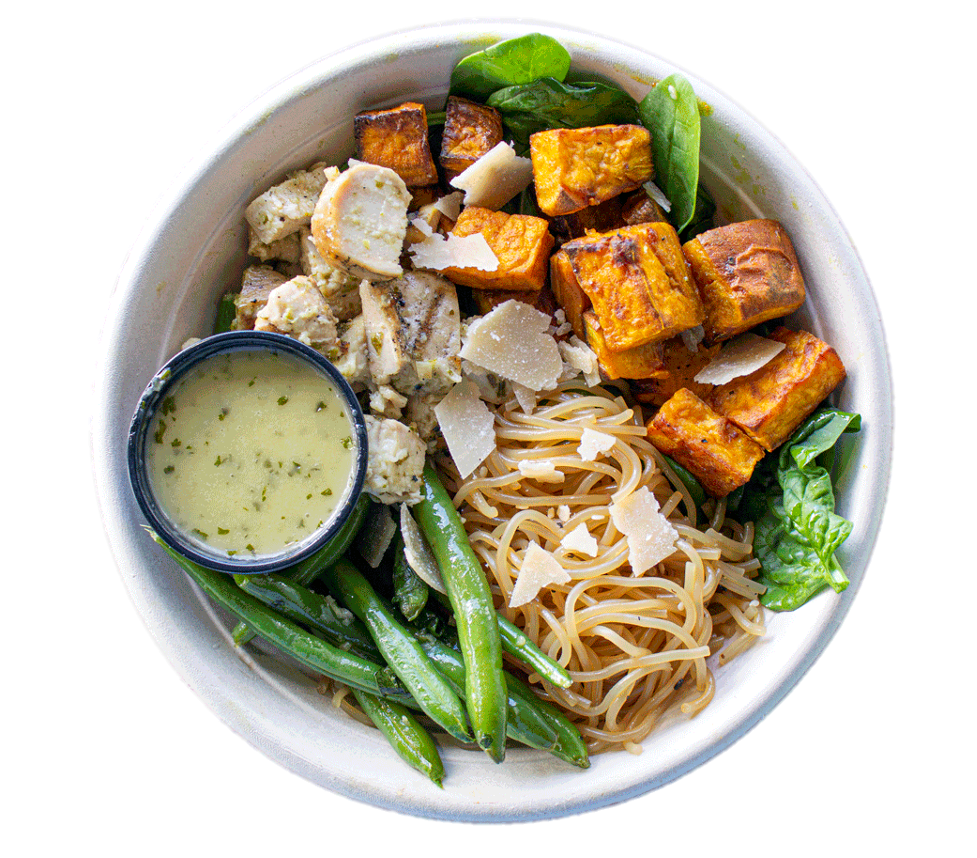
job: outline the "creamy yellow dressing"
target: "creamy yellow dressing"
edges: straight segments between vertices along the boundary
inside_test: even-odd
[[[231,555],[273,555],[293,543],[303,541],[331,518],[349,486],[356,453],[353,430],[341,396],[332,383],[312,367],[289,354],[264,351],[238,351],[213,356],[187,372],[161,404],[147,439],[147,469],[155,498],[170,519],[195,540]]]

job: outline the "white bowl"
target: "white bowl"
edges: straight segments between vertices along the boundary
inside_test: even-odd
[[[383,37],[320,60],[258,99],[191,172],[174,185],[172,196],[132,251],[113,296],[106,325],[92,436],[97,487],[109,542],[137,610],[170,662],[222,720],[265,754],[313,782],[350,797],[416,815],[457,820],[507,821],[554,817],[604,806],[657,788],[712,757],[756,724],[797,682],[831,639],[858,589],[876,537],[887,492],[891,458],[892,416],[889,368],[878,307],[851,240],[815,183],[775,138],[717,90],[687,72],[698,96],[713,108],[703,121],[702,174],[726,220],[762,216],[780,219],[792,237],[810,291],[798,320],[837,348],[850,374],[835,398],[838,405],[864,416],[838,487],[838,511],[856,525],[840,556],[852,583],[844,594],[825,593],[795,613],[771,616],[766,640],[718,671],[716,699],[696,719],[672,718],[646,740],[643,755],[600,754],[588,771],[576,770],[543,753],[514,748],[500,766],[478,752],[447,748],[445,788],[441,791],[400,762],[379,734],[332,710],[301,671],[259,650],[235,651],[229,639],[230,622],[210,605],[145,534],[126,476],[125,437],[132,411],[147,380],[186,338],[209,331],[219,294],[238,282],[245,260],[244,206],[291,169],[322,159],[338,162],[352,153],[352,116],[361,109],[389,106],[410,98],[440,109],[453,64],[478,47],[527,32],[527,25],[477,23],[436,26]],[[585,33],[549,26],[542,28],[570,48],[575,68],[614,81],[640,99],[651,81],[677,70],[652,54]]]

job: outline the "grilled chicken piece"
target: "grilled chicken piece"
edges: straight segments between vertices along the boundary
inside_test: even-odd
[[[423,470],[426,458],[426,447],[418,434],[406,425],[394,419],[380,419],[367,414],[365,418],[368,440],[368,461],[364,490],[383,504],[404,502],[411,504],[419,502]]]
[[[406,102],[392,109],[361,112],[354,117],[354,133],[358,160],[391,169],[399,175],[408,187],[430,186],[438,183],[439,177],[429,148],[426,110],[422,103]]]
[[[339,340],[337,334],[337,322],[322,294],[308,277],[300,275],[275,288],[270,294],[266,304],[256,315],[254,330],[282,333],[299,340],[321,352],[333,361],[340,356]]]
[[[307,170],[301,170],[290,173],[286,181],[274,186],[251,202],[245,210],[245,218],[258,241],[266,245],[270,245],[297,231],[304,225],[308,225],[320,193],[328,180],[338,174],[338,169],[317,162]]]
[[[234,328],[238,330],[249,330],[254,328],[256,316],[265,305],[272,291],[287,281],[287,277],[268,265],[252,265],[244,270],[241,291],[235,299],[236,313]]]
[[[407,209],[411,196],[402,179],[392,169],[358,162],[327,183],[317,202],[311,223],[311,229],[316,248],[324,259],[352,276],[375,280],[387,280],[400,276],[403,270],[399,261],[407,227]]]
[[[376,385],[389,385],[405,395],[410,395],[422,390],[430,392],[445,392],[460,379],[460,363],[458,355],[461,346],[460,315],[456,288],[452,283],[431,272],[409,271],[396,281],[381,283],[363,282],[360,287],[371,376]]]

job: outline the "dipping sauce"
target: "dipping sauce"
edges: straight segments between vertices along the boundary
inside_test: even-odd
[[[164,397],[150,426],[145,448],[148,477],[157,503],[186,535],[208,549],[226,552],[229,557],[274,554],[307,538],[329,521],[350,486],[357,452],[351,423],[341,395],[331,381],[308,364],[287,353],[268,350],[240,350],[212,355],[189,370]]]

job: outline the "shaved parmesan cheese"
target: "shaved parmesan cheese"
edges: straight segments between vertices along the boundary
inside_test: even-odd
[[[508,300],[469,325],[460,357],[507,380],[521,384],[533,391],[547,390],[555,387],[563,371],[563,363],[557,343],[548,332],[550,316],[520,301]]]
[[[498,210],[526,188],[533,179],[532,159],[518,156],[511,145],[503,141],[484,154],[449,183],[465,192],[463,203],[467,206],[477,206],[493,210]]]
[[[425,236],[422,241],[411,244],[408,249],[417,268],[433,270],[441,270],[451,267],[464,267],[487,271],[496,271],[499,266],[499,260],[481,232],[466,236],[460,236],[450,233],[446,236],[436,233]]]
[[[447,592],[436,559],[419,526],[414,519],[407,504],[402,504],[400,510],[400,528],[404,543],[405,557],[409,566],[425,583],[442,594]]]
[[[562,358],[569,368],[564,374],[570,378],[574,377],[578,374],[583,374],[586,383],[591,387],[597,386],[600,382],[599,365],[597,357],[587,344],[575,336],[572,336],[569,341],[560,341],[558,345]]]
[[[377,568],[390,545],[397,531],[397,525],[391,513],[391,507],[385,504],[373,504],[363,527],[357,536],[357,549],[361,556],[371,568]]]
[[[605,454],[612,449],[615,443],[615,439],[613,436],[593,430],[589,428],[585,428],[582,433],[581,440],[578,448],[578,452],[582,459],[586,461],[595,461],[599,455]]]
[[[526,459],[519,462],[518,467],[520,474],[529,478],[547,482],[563,482],[565,479],[565,474],[561,471],[557,470],[554,463],[550,460],[540,460]]]
[[[570,519],[571,515],[571,511],[569,505],[562,504],[558,506],[557,511],[557,517],[561,522],[565,523]]]
[[[564,536],[561,541],[561,546],[570,551],[590,557],[596,557],[598,553],[598,544],[596,538],[590,534],[585,524],[581,523],[575,528]]]
[[[442,434],[461,477],[466,479],[495,448],[496,444],[493,415],[485,403],[479,398],[477,385],[467,379],[455,385],[434,409]]]
[[[693,377],[695,382],[705,384],[722,385],[737,377],[749,375],[767,363],[786,347],[784,343],[769,339],[750,333],[745,333],[725,344],[719,353]]]
[[[609,507],[610,515],[615,527],[626,537],[629,549],[629,561],[634,576],[641,575],[669,556],[673,550],[678,534],[666,517],[661,514],[657,499],[646,486],[642,487]]]
[[[513,391],[515,398],[524,414],[532,414],[537,404],[537,399],[536,392],[518,383],[513,383]]]
[[[463,195],[460,191],[452,193],[440,198],[430,205],[435,208],[448,218],[453,221],[457,220],[461,209]]]
[[[523,556],[518,576],[509,599],[509,606],[514,608],[525,604],[535,599],[540,589],[556,583],[565,583],[570,580],[570,576],[553,556],[533,541]]]
[[[661,189],[652,181],[643,183],[643,187],[646,192],[661,208],[664,212],[669,213],[671,209],[671,204]]]

